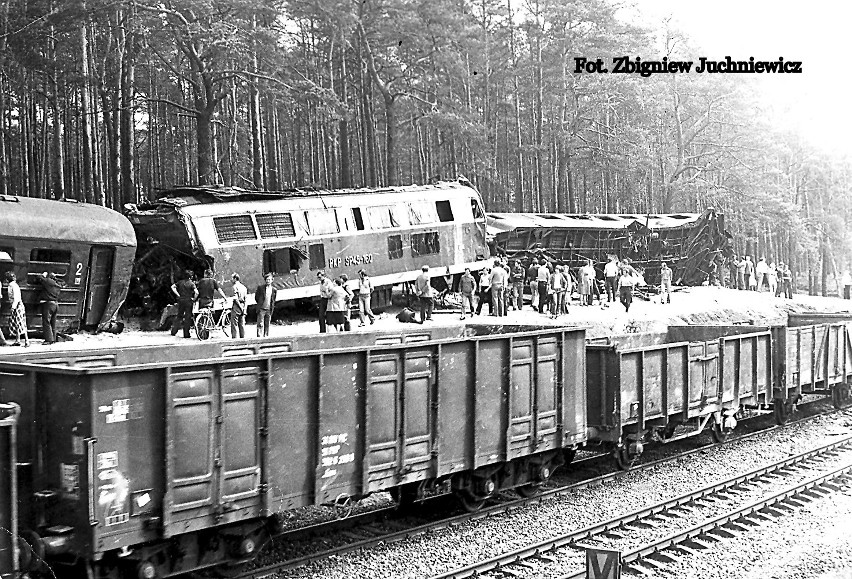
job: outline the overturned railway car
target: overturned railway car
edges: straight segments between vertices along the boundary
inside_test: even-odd
[[[724,229],[724,217],[711,208],[700,214],[635,215],[631,214],[534,214],[488,213],[488,229],[498,252],[517,258],[529,258],[540,252],[572,268],[582,267],[590,259],[600,265],[606,262],[608,255],[615,255],[622,259],[626,257],[645,270],[645,278],[648,283],[659,283],[660,263],[665,262],[673,269],[673,280],[680,285],[699,285],[707,279],[711,259],[719,259],[733,255],[728,243],[732,237]]]
[[[2,508],[18,507],[12,529],[26,540],[20,560],[21,570],[32,570],[46,560],[55,575],[164,577],[247,557],[274,526],[276,514],[304,505],[339,502],[387,489],[405,501],[436,485],[455,493],[472,510],[498,490],[510,488],[532,493],[585,437],[584,330],[564,328],[506,330],[487,326],[466,326],[396,333],[344,334],[336,336],[70,352],[34,353],[0,361],[0,403],[14,401],[20,406],[14,448],[15,497],[4,496]],[[0,434],[8,453],[15,438]],[[7,567],[10,551],[0,551]]]
[[[2,195],[0,199],[0,281],[8,270],[15,272],[26,309],[28,328],[37,331],[41,326],[38,278],[45,272],[52,273],[62,287],[58,305],[57,331],[68,332],[83,328],[102,328],[114,317],[127,295],[136,247],[136,238],[130,222],[120,214],[104,207],[71,201],[59,201]],[[3,299],[0,314],[0,327],[9,328],[8,301]]]
[[[279,302],[318,296],[317,272],[323,270],[332,277],[347,274],[354,290],[359,269],[367,270],[376,289],[374,306],[388,302],[392,285],[414,280],[424,265],[432,266],[436,275],[459,274],[466,268],[481,269],[488,254],[483,203],[479,193],[467,180],[378,189],[298,190],[279,192],[253,192],[227,187],[185,187],[162,192],[154,203],[130,208],[128,215],[140,239],[136,275],[146,290],[162,296],[179,269],[188,268],[200,273],[207,267],[214,269],[216,279],[223,284],[236,271],[250,289],[262,283],[264,274],[272,272]],[[250,291],[249,302],[255,298]]]

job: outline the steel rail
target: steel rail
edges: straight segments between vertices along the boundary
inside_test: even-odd
[[[785,459],[774,464],[758,468],[751,471],[702,488],[620,516],[576,530],[460,568],[433,576],[429,579],[460,579],[474,576],[541,555],[546,552],[573,544],[579,541],[596,536],[640,520],[649,518],[663,512],[697,500],[735,487],[816,457],[846,446],[852,448],[852,434],[839,440]],[[583,572],[575,577],[585,576]]]
[[[664,549],[675,546],[688,540],[697,538],[725,525],[743,518],[789,499],[841,477],[852,474],[852,463],[838,468],[828,473],[816,476],[799,483],[792,487],[765,498],[757,500],[710,520],[705,521],[685,530],[679,531],[668,536],[630,551],[622,555],[622,562],[627,564],[635,562]],[[586,572],[583,570],[576,573],[560,576],[559,579],[579,579],[586,576]]]
[[[839,412],[836,408],[830,411],[800,418],[781,425],[773,425],[768,428],[728,438],[724,443],[713,443],[697,447],[675,455],[658,459],[637,465],[627,471],[616,471],[555,488],[544,490],[538,495],[484,508],[476,513],[465,513],[407,529],[392,532],[379,536],[369,537],[319,552],[267,565],[235,575],[233,579],[267,579],[278,572],[295,569],[311,563],[352,552],[363,551],[379,544],[396,542],[431,531],[459,525],[471,521],[504,514],[510,511],[526,506],[538,504],[545,500],[622,478],[630,474],[650,469],[711,448],[748,440],[784,427],[802,423]],[[321,534],[323,526],[334,525],[340,521],[331,521],[308,526],[285,532],[272,538],[275,542]],[[346,528],[354,528],[353,522],[360,524],[362,520],[373,523],[393,511],[395,507],[387,507],[349,518]],[[590,461],[609,455],[601,455],[584,458],[574,464]],[[455,576],[447,573],[446,577]]]

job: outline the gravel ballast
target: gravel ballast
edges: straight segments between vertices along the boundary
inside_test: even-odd
[[[730,477],[822,445],[850,432],[852,416],[848,411],[836,413],[771,431],[752,439],[725,444],[589,489],[583,489],[504,515],[488,518],[388,545],[362,553],[352,553],[286,573],[281,577],[352,578],[378,579],[382,577],[419,578],[444,572],[612,518]]]

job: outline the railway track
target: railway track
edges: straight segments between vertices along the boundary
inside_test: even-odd
[[[678,454],[636,465],[629,471],[615,471],[553,488],[543,487],[541,493],[533,497],[516,499],[501,495],[491,500],[498,502],[475,513],[465,513],[447,518],[440,515],[438,510],[419,509],[401,518],[395,507],[382,508],[349,517],[345,520],[322,523],[290,531],[273,538],[273,542],[287,544],[308,542],[313,538],[334,537],[333,542],[343,543],[328,549],[305,553],[287,560],[264,565],[235,575],[238,579],[268,579],[276,574],[347,553],[367,550],[380,544],[399,541],[428,532],[459,525],[472,520],[502,515],[507,512],[579,490],[607,483],[633,473],[649,469],[705,450],[713,444],[699,446]],[[767,428],[730,438],[725,444],[749,439],[781,427],[772,426]],[[483,571],[472,567],[470,571],[458,570],[439,577],[467,577]],[[788,422],[787,426],[797,424],[825,415],[816,414]],[[607,455],[589,456],[576,462],[589,464]],[[497,560],[486,564],[485,570],[495,568],[507,563]],[[440,500],[448,497],[438,497],[423,501],[423,505]]]
[[[433,577],[437,579],[500,576],[550,576],[562,579],[580,579],[586,576],[584,550],[586,546],[620,550],[625,568],[645,575],[679,559],[678,552],[695,553],[706,548],[719,537],[734,537],[765,521],[780,517],[814,499],[838,490],[843,490],[852,483],[852,435],[829,444],[656,504],[580,529]],[[565,567],[578,569],[565,574],[560,571]]]

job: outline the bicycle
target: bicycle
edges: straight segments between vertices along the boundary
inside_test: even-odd
[[[194,317],[194,325],[197,336],[200,340],[207,340],[213,331],[221,330],[226,337],[230,337],[231,321],[231,309],[228,302],[223,303],[220,309],[216,309],[216,301],[212,307],[200,308]],[[216,317],[216,311],[220,313]]]

